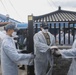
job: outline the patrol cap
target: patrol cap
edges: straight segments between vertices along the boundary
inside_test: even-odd
[[[48,29],[48,26],[46,22],[42,22],[42,26],[41,27],[45,29]]]
[[[46,25],[43,26],[44,29],[48,29],[48,26]]]
[[[7,24],[4,28],[7,32],[8,29],[12,29],[16,31],[17,31],[16,25],[12,23]]]

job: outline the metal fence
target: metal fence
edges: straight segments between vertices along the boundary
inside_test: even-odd
[[[76,22],[47,22],[47,24],[49,28],[49,30],[48,28],[49,32],[55,36],[55,41],[57,45],[58,43],[58,48],[62,49],[66,48],[64,49],[68,49],[72,47],[70,46],[59,46],[62,45],[61,40],[60,41],[61,37],[60,32],[62,29],[64,34],[63,33],[63,38],[64,42],[63,40],[63,45],[67,44],[65,43],[67,38],[68,42],[68,45],[70,45],[70,41],[71,37],[70,38],[70,33],[72,33],[72,41],[76,40],[75,39],[75,35],[76,29],[75,31],[76,23]],[[33,16],[31,15],[29,15],[28,18],[28,41],[27,50],[30,52],[34,52],[34,46],[33,39],[33,35],[39,31],[40,31],[40,26],[42,22],[40,21],[38,22],[37,20],[35,23],[35,20]],[[34,65],[32,66],[27,66],[27,75],[35,75],[34,72]],[[58,36],[59,41],[57,43],[56,39],[57,40],[56,38],[59,33],[59,38]],[[68,37],[64,37],[66,36],[67,33],[68,35]]]
[[[75,40],[76,35],[75,37],[76,30],[75,29],[76,24],[75,23],[61,22],[60,23],[58,22],[53,23],[55,22],[47,22],[47,24],[49,28],[49,30],[48,28],[49,32],[55,36],[56,44],[63,45],[72,45],[74,40]],[[33,22],[33,26],[34,34],[38,32],[39,31],[40,31],[41,22]]]

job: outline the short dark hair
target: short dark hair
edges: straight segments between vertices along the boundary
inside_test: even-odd
[[[4,28],[4,30],[8,31],[8,29],[11,29],[16,30],[16,25],[12,23],[7,24]]]

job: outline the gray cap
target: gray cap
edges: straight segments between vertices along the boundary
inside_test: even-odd
[[[42,26],[44,29],[48,29],[48,25],[47,22],[42,22]]]
[[[8,29],[12,29],[16,31],[17,29],[16,30],[16,25],[11,23],[9,24],[7,24],[4,28],[7,32]]]

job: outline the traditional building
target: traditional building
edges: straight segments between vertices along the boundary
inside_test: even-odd
[[[10,18],[8,14],[6,16],[1,14],[0,15],[0,31],[3,30],[4,26],[9,23],[12,22],[17,24],[18,23],[22,23],[18,21],[11,18]]]
[[[32,35],[40,30],[41,23],[43,22],[47,22],[47,24],[49,28],[49,30],[55,37],[56,39],[56,35],[59,34],[59,39],[60,39],[61,38],[60,31],[61,30],[63,30],[64,34],[63,38],[64,36],[64,41],[65,39],[65,35],[68,31],[68,43],[70,43],[70,30],[72,33],[73,37],[73,41],[74,41],[76,34],[76,28],[75,30],[76,26],[76,12],[72,11],[62,10],[60,6],[59,6],[58,10],[55,11],[50,13],[38,16],[30,15],[28,17],[28,29],[30,37],[29,38],[29,39],[33,38],[30,36],[34,36]],[[60,44],[60,40],[59,40],[59,44]],[[64,43],[65,45],[65,40]]]
[[[71,28],[75,28],[76,26],[76,12],[70,11],[62,10],[60,6],[59,6],[58,10],[55,11],[50,13],[38,16],[33,16],[34,24],[35,27],[37,25],[39,27],[41,22],[42,22],[46,21],[48,24],[49,28],[57,28],[55,29],[55,31],[58,27],[59,31],[64,28],[66,28],[67,31],[70,27],[71,30]],[[50,27],[50,26],[51,26],[52,27]],[[59,28],[60,28],[60,29],[59,30]],[[56,30],[56,32],[57,32],[57,31]]]
[[[64,31],[64,37],[63,35],[64,39],[64,44],[66,47],[65,42],[65,32],[66,34],[65,30],[68,28],[69,31],[68,36],[69,34],[68,41],[68,46],[70,43],[70,28],[72,28],[73,29],[73,42],[75,38],[75,34],[74,33],[75,33],[76,21],[76,12],[71,11],[61,10],[61,7],[59,7],[58,10],[44,15],[38,16],[29,15],[28,18],[28,47],[27,48],[29,49],[26,49],[30,51],[28,52],[34,52],[34,48],[33,37],[34,34],[39,31],[39,26],[40,28],[41,23],[46,21],[49,27],[51,33],[54,32],[55,36],[56,39],[56,35],[57,31],[56,31],[58,28],[59,32],[59,45],[61,45],[60,40],[61,34],[60,36],[60,31],[63,27]],[[54,67],[53,71],[53,75],[66,75],[67,74],[70,63],[70,61],[66,61],[66,60],[60,58],[58,59],[56,58],[54,62],[56,65]],[[34,75],[34,70],[33,66],[31,67],[28,66],[28,73]]]

